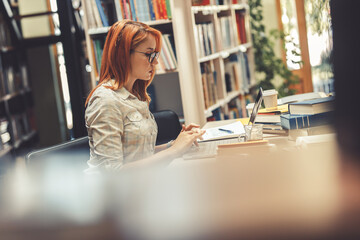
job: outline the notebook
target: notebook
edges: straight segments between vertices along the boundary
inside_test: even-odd
[[[245,131],[244,126],[241,121],[235,121],[236,122],[232,122],[224,121],[228,124],[223,124],[217,125],[217,123],[215,127],[205,129],[206,131],[202,138],[199,142],[211,141],[225,139],[234,138],[238,138],[239,136],[243,136],[245,135]],[[260,86],[258,94],[256,98],[248,124],[253,124],[257,115],[259,109],[261,105],[263,97],[263,91],[261,87]]]

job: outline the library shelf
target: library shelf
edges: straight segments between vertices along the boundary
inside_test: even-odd
[[[255,67],[250,31],[249,14],[249,7],[246,1],[224,1],[224,5],[216,5],[216,1],[210,0],[208,5],[200,6],[192,6],[192,0],[172,1],[173,7],[173,15],[174,37],[178,44],[179,75],[183,86],[193,86],[193,90],[183,88],[182,95],[185,121],[190,122],[196,122],[202,125],[211,120],[220,120],[227,118],[235,112],[239,115],[235,117],[244,117],[246,113],[243,108],[245,100],[249,94],[250,88],[256,84],[254,71]],[[184,36],[184,32],[188,33]]]
[[[133,0],[129,1],[109,0],[106,1],[107,6],[103,6],[105,15],[108,21],[103,21],[98,16],[98,10],[101,14],[102,10],[97,7],[86,0],[82,0],[82,5],[84,12],[84,26],[86,42],[87,54],[89,60],[91,81],[89,85],[92,89],[97,85],[99,78],[102,50],[106,37],[111,25],[117,21],[124,19],[129,19],[142,22],[158,30],[163,34],[162,49],[159,59],[159,63],[156,68],[156,73],[152,85],[154,85],[157,94],[151,98],[157,101],[155,111],[170,109],[176,112],[179,116],[183,116],[180,84],[175,49],[178,43],[174,38],[173,26],[171,0],[164,0],[160,6],[160,1],[147,1]],[[175,81],[163,81],[167,77]],[[164,88],[167,88],[166,93],[163,93]],[[159,85],[164,85],[165,82],[166,87]],[[153,4],[157,4],[155,8]],[[148,5],[150,2],[151,6]]]
[[[26,89],[22,89],[13,93],[8,94],[4,95],[6,96],[0,97],[0,102],[3,101],[7,101],[17,96],[25,94],[32,91],[31,90],[30,88],[24,88]]]

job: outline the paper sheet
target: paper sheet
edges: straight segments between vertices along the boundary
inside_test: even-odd
[[[203,141],[220,139],[227,138],[236,137],[242,134],[245,134],[244,126],[243,125],[240,121],[236,121],[236,122],[229,124],[216,127],[212,128],[206,129],[206,133],[202,136],[203,140]],[[220,130],[218,129],[222,129],[227,130],[232,132],[232,133]]]

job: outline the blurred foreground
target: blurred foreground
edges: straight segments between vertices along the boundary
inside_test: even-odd
[[[65,164],[51,163],[29,168],[19,167],[15,169],[2,180],[0,196],[0,239],[189,239],[341,239],[356,238],[360,236],[359,223],[360,206],[358,199],[346,198],[351,190],[360,185],[348,186],[343,176],[342,164],[334,140],[318,144],[291,146],[283,146],[278,142],[276,148],[261,148],[247,149],[247,153],[241,152],[221,152],[217,159],[185,160],[177,159],[167,168],[155,168],[124,172],[116,175],[83,175],[82,169],[71,166],[67,160]]]

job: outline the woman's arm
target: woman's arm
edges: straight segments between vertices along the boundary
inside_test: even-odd
[[[168,143],[155,146],[155,151],[156,153],[161,151],[165,150],[173,145],[173,141],[172,141],[168,142]],[[182,128],[181,132],[186,131],[191,131],[193,128],[198,129],[199,129],[200,126],[196,124],[192,123],[187,126],[183,125],[182,124]],[[197,145],[197,144],[196,140],[194,143]]]
[[[173,143],[172,146],[166,149],[146,158],[136,161],[127,163],[122,166],[121,170],[130,169],[141,168],[149,166],[163,165],[165,166],[169,164],[174,158],[180,157],[191,147],[193,143],[205,133],[205,130],[200,130],[192,131],[194,130],[186,131],[182,130],[176,139]],[[158,147],[162,146],[167,144],[163,144]]]

